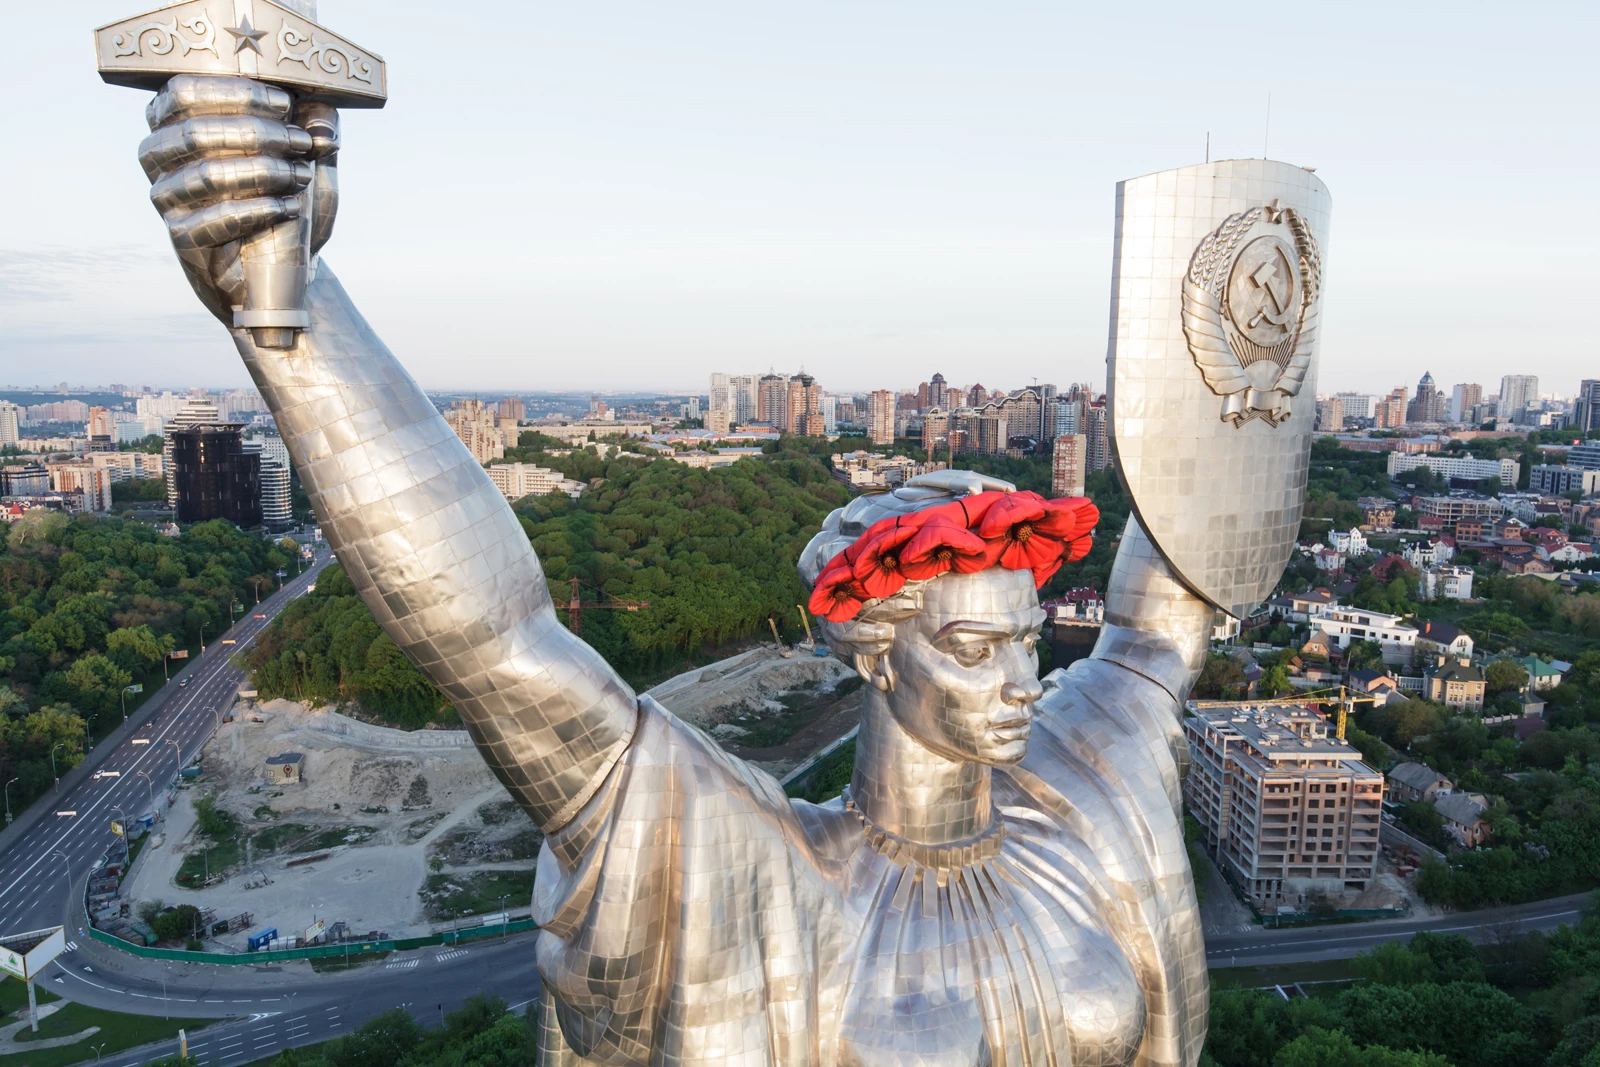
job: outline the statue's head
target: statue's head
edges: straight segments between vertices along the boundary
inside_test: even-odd
[[[1046,500],[993,479],[960,471],[919,476],[895,492],[865,496],[834,512],[802,555],[798,570],[812,592],[810,607],[830,648],[883,694],[894,721],[925,747],[949,759],[1005,766],[1020,761],[1026,750],[1034,702],[1042,695],[1034,646],[1044,618],[1036,592],[1061,565],[1087,553],[1098,512],[1086,498]]]

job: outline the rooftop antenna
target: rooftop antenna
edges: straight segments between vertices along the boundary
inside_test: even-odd
[[[1205,142],[1205,162],[1209,164],[1209,154],[1210,134],[1207,130]]]
[[[1266,121],[1264,133],[1264,140],[1263,159],[1269,158],[1268,148],[1270,133],[1271,95],[1270,92],[1267,96]]]

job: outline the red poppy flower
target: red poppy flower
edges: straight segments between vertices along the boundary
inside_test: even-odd
[[[1099,513],[1095,505],[1085,497],[1069,497],[1044,501],[1045,515],[1037,521],[1036,528],[1041,532],[1065,541],[1076,539],[1091,530],[1098,521]]]
[[[1084,558],[1092,548],[1093,542],[1092,533],[1087,533],[1069,542],[1063,555],[1063,561],[1069,563],[1076,562]]]
[[[900,571],[909,580],[926,580],[951,570],[961,573],[972,573],[986,566],[986,545],[982,538],[962,526],[941,522],[925,524],[900,551]]]
[[[996,494],[1002,497],[986,508],[981,520],[976,525],[977,533],[986,540],[992,540],[1002,536],[1019,523],[1036,523],[1044,517],[1046,512],[1046,502],[1037,494],[1030,492],[1017,492],[1008,494]]]
[[[874,536],[859,555],[852,569],[853,576],[870,597],[881,599],[892,596],[903,587],[907,579],[900,569],[900,558],[903,546],[918,533],[918,526],[890,526]]]
[[[1041,589],[1051,578],[1066,560],[1064,556],[1058,558],[1050,564],[1040,567],[1034,567],[1033,572],[1036,589]]]
[[[820,576],[809,600],[809,608],[812,613],[833,622],[843,622],[854,618],[859,612],[868,596],[856,580],[848,567],[834,567]]]

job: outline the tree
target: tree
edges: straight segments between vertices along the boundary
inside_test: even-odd
[[[1194,696],[1200,699],[1237,699],[1243,695],[1248,686],[1243,670],[1234,659],[1226,655],[1214,654],[1208,658],[1193,688]]]
[[[1448,1060],[1433,1052],[1403,1050],[1377,1045],[1358,1048],[1348,1035],[1341,1031],[1313,1027],[1280,1048],[1272,1061],[1272,1067],[1452,1067]]]
[[[1490,694],[1519,691],[1528,681],[1528,672],[1513,660],[1500,659],[1489,662],[1485,670],[1486,691]]]
[[[1279,663],[1267,669],[1258,683],[1258,689],[1263,697],[1276,697],[1291,690],[1292,686],[1290,682],[1287,669]]]
[[[1349,669],[1354,670],[1373,668],[1380,670],[1384,669],[1382,646],[1375,640],[1352,641],[1346,652],[1346,663]]]

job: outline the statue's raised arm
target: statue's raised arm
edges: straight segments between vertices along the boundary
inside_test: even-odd
[[[238,247],[249,236],[299,217],[307,190],[316,206],[313,252],[328,239],[337,203],[337,115],[323,105],[295,105],[283,90],[240,78],[179,76],[162,88],[147,110],[152,130],[139,155],[186,273],[203,302],[226,324],[285,441],[325,534],[360,595],[385,631],[449,698],[499,779],[542,829],[557,831],[597,788],[633,734],[637,709],[635,695],[600,656],[560,624],[529,540],[501,494],[422,391],[364,320],[325,263],[318,267],[307,294],[311,323],[288,349],[257,348],[250,330],[232,327],[232,308],[246,303]]]

